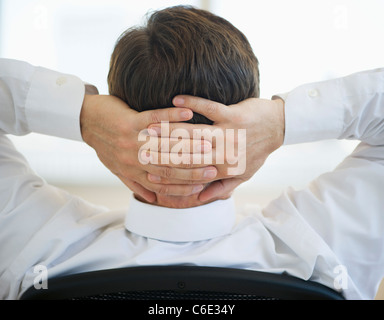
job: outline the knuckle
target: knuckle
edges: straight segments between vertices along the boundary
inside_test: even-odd
[[[174,111],[176,110],[172,109],[168,109],[167,112],[168,119],[165,120],[172,121],[174,117]]]
[[[206,110],[207,114],[211,115],[215,115],[213,114],[217,113],[217,105],[213,102],[209,102],[206,106]]]
[[[168,185],[162,185],[158,187],[157,192],[157,193],[161,194],[165,194],[165,195],[169,193],[169,189]]]
[[[115,127],[117,132],[121,133],[119,134],[122,135],[126,135],[130,132],[129,127],[126,122],[121,119],[117,121],[116,122]]]
[[[150,112],[150,119],[151,123],[157,123],[161,122],[161,117],[160,112],[155,110],[155,111]]]
[[[189,177],[185,179],[182,179],[182,183],[180,184],[187,185],[191,185],[196,183],[197,182],[193,179]]]
[[[163,177],[168,179],[171,178],[172,174],[172,169],[169,167],[164,167],[162,173],[162,175]]]
[[[182,160],[181,163],[183,168],[189,169],[193,168],[194,163],[193,158],[190,154],[186,154],[182,156]]]
[[[195,180],[187,180],[187,184],[190,185],[196,184],[197,183],[196,180],[200,180],[202,179],[197,179]],[[192,194],[192,190],[190,190],[190,194]]]
[[[190,185],[188,189],[185,190],[185,194],[183,195],[188,196],[195,194],[194,193],[194,191],[195,185]]]
[[[118,176],[119,176],[126,179],[131,177],[131,173],[128,169],[124,168],[121,168],[119,174],[118,172]]]

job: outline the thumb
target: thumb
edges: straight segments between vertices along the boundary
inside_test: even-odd
[[[231,196],[231,195],[235,188],[243,182],[241,179],[237,178],[231,178],[229,179],[224,179],[216,181],[212,183],[204,190],[200,193],[199,198],[200,201],[205,202],[217,199],[226,199]]]
[[[145,200],[150,203],[154,203],[157,199],[157,198],[156,194],[148,190],[138,183],[137,182],[130,179],[121,177],[122,176],[117,175],[124,184],[134,193]]]

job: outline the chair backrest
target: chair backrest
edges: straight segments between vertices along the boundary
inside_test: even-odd
[[[96,271],[48,279],[48,289],[37,289],[33,286],[26,291],[20,299],[25,300],[112,300],[243,300],[325,300],[344,300],[343,296],[332,289],[315,282],[307,281],[283,274],[274,274],[248,270],[227,268],[187,266],[146,266],[144,267],[136,267]]]

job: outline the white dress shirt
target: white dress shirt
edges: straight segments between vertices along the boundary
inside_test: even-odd
[[[170,235],[174,241],[163,241],[164,233],[157,233],[156,228],[146,229],[135,214],[139,210],[148,214],[177,215],[177,210],[169,214],[164,209],[141,203],[132,198],[129,210],[112,211],[87,202],[47,183],[33,171],[5,134],[21,135],[36,132],[72,139],[81,140],[79,116],[84,95],[84,84],[80,79],[17,61],[0,59],[0,299],[16,299],[33,284],[36,277],[34,266],[43,265],[48,269],[49,277],[95,270],[146,265],[170,265],[181,264],[230,267],[278,273],[285,272],[300,278],[313,280],[333,288],[339,283],[347,299],[373,299],[384,273],[384,151],[384,70],[376,70],[355,74],[344,78],[302,86],[283,96],[286,103],[286,144],[314,141],[333,138],[359,139],[363,143],[333,171],[322,175],[302,190],[287,189],[283,194],[264,208],[253,207],[237,213],[235,224],[230,208],[227,222],[234,224],[215,233],[192,234],[190,239],[202,240],[181,242],[177,232]],[[205,222],[203,215],[220,211],[233,206],[232,199],[187,210],[190,214],[196,212],[202,226]],[[181,220],[178,225],[188,230],[189,225]]]

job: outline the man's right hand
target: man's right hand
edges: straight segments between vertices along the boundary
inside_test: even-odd
[[[208,180],[204,175],[207,170],[217,172],[214,167],[189,169],[181,168],[173,168],[169,166],[158,166],[150,164],[144,165],[139,161],[139,151],[144,142],[138,141],[139,134],[151,124],[163,121],[175,122],[186,121],[192,118],[193,114],[189,109],[177,108],[160,109],[142,112],[137,112],[131,109],[121,100],[116,97],[105,95],[85,95],[80,120],[83,140],[95,150],[101,162],[127,186],[139,196],[151,203],[156,202],[156,193],[179,196],[186,196],[200,192],[203,188],[202,182]],[[192,184],[160,184],[152,182],[147,179],[147,173],[166,179],[171,179],[175,178],[192,182]],[[195,144],[204,145],[204,152],[210,151],[212,146],[209,142],[189,140],[183,142],[189,144],[188,149],[200,152],[200,148],[196,148]],[[160,153],[163,138],[159,138]],[[168,141],[170,147],[177,142]]]

